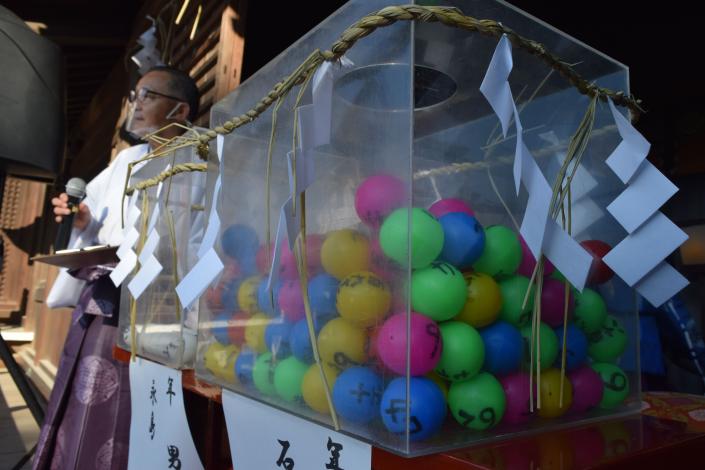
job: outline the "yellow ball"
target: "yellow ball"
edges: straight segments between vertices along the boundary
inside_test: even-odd
[[[463,273],[468,286],[468,294],[466,302],[462,310],[454,319],[465,322],[476,328],[487,326],[495,321],[499,314],[502,304],[501,292],[497,283],[492,277],[486,274],[475,272]]]
[[[213,375],[228,382],[235,383],[235,363],[239,354],[239,348],[234,345],[223,345],[217,342],[209,344],[204,356],[204,365]]]
[[[335,318],[327,323],[321,330],[318,337],[318,344],[320,357],[323,363],[335,368],[339,371],[341,371],[349,367],[364,363],[366,359],[367,337],[363,329],[342,318]]]
[[[330,411],[319,369],[317,364],[312,364],[305,374],[302,383],[302,393],[305,403],[314,410],[320,413],[330,414]],[[332,392],[333,385],[339,372],[335,369],[323,363],[323,368],[329,388]]]
[[[256,313],[259,309],[258,305],[257,290],[258,286],[261,280],[259,276],[252,276],[243,281],[238,290],[237,295],[237,300],[241,310],[250,313]]]
[[[551,368],[542,372],[540,378],[540,393],[541,403],[538,412],[539,416],[546,418],[555,418],[561,416],[571,407],[573,395],[572,386],[568,378],[564,376],[563,387],[563,395],[562,406],[560,402],[560,379],[562,374],[559,369]]]
[[[363,271],[349,275],[342,280],[338,288],[336,300],[336,307],[341,316],[360,327],[369,327],[379,323],[389,310],[391,303],[391,293],[384,281],[371,272]]]
[[[272,319],[265,314],[261,312],[254,314],[251,318],[244,321],[245,325],[245,342],[251,349],[258,353],[262,353],[266,351],[265,330]]]
[[[429,372],[431,373],[426,374],[426,377],[431,380],[438,385],[443,394],[447,402],[448,394],[448,383],[439,375],[434,371]]]
[[[321,261],[324,268],[327,272],[338,279],[342,279],[350,274],[361,271],[366,271],[369,267],[370,250],[368,239],[363,235],[353,230],[347,229],[330,232],[323,243],[321,249]]]

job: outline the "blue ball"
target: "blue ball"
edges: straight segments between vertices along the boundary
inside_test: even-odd
[[[257,356],[255,352],[247,347],[243,347],[235,363],[235,373],[239,382],[244,385],[250,385],[253,381],[252,373]]]
[[[237,299],[237,293],[242,282],[241,278],[230,282],[223,288],[221,295],[221,303],[225,311],[232,312],[238,312],[240,309]]]
[[[469,215],[461,212],[454,212],[443,215],[438,219],[444,231],[444,241],[443,248],[439,257],[442,260],[446,261],[460,269],[468,268],[479,258],[483,251],[485,243],[485,232],[475,217]]]
[[[322,273],[311,278],[308,284],[308,288],[309,302],[313,315],[333,315],[337,314],[336,303],[336,298],[339,281],[332,276],[326,273]]]
[[[290,354],[290,347],[289,340],[293,324],[282,319],[269,324],[266,328],[264,337],[267,348],[272,354],[273,358],[282,359]]]
[[[232,312],[225,312],[217,314],[213,318],[213,327],[211,328],[211,332],[218,342],[224,345],[228,345],[232,343],[231,342],[228,332],[231,327],[229,322],[232,318]]]
[[[293,355],[303,362],[308,363],[312,363],[314,359],[307,322],[305,318],[304,318],[295,323],[292,329],[289,342]],[[334,317],[330,315],[321,317],[316,317],[314,314],[314,326],[316,334],[317,335],[325,324]]]
[[[521,333],[517,328],[505,321],[499,321],[479,330],[481,336],[485,347],[484,371],[485,370],[495,375],[505,375],[516,371],[520,369],[522,361],[524,344]]]
[[[267,282],[267,278],[266,277],[258,286],[257,294],[258,304],[261,311],[271,317],[278,316],[280,311],[278,307],[277,300],[280,287],[281,289],[282,282],[280,281],[274,285],[272,297],[266,290]]]
[[[347,369],[339,375],[335,382],[332,395],[333,403],[338,414],[349,421],[362,424],[367,423],[379,416],[380,400],[384,386],[382,378],[370,369],[365,367],[356,366]]]
[[[259,246],[259,242],[257,234],[251,227],[240,224],[235,224],[228,227],[221,235],[221,245],[223,252],[232,258],[235,258],[240,264],[240,268],[243,272],[247,271],[247,267],[242,264],[247,264],[251,256],[253,264]]]
[[[430,379],[423,377],[409,377],[410,400],[409,437],[410,441],[419,441],[432,436],[439,430],[445,419],[447,408],[443,394],[439,387]],[[399,377],[390,382],[383,395],[380,407],[380,411],[384,425],[390,432],[400,435],[406,435],[406,396],[407,378]]]
[[[582,330],[573,323],[567,325],[566,348],[566,370],[570,371],[576,369],[585,363],[588,353],[588,339]],[[555,363],[556,367],[560,368],[562,359],[563,331],[563,326],[554,329],[558,340],[559,353]]]

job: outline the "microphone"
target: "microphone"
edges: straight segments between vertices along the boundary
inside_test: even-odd
[[[59,226],[54,245],[54,252],[67,249],[71,235],[73,224],[74,213],[77,212],[79,204],[85,195],[86,183],[82,178],[70,178],[66,185],[66,193],[68,196],[68,207],[71,211],[70,215],[63,216],[62,220]]]

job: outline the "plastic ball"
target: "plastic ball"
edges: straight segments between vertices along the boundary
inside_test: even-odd
[[[449,213],[464,213],[470,216],[475,216],[474,212],[466,202],[460,199],[454,198],[444,198],[433,203],[429,208],[429,212],[437,218],[439,218]]]
[[[248,347],[244,347],[239,354],[235,363],[235,373],[238,380],[242,385],[248,385],[253,383],[253,377],[252,375],[254,366],[257,356],[257,354]]]
[[[393,282],[394,280],[403,276],[403,272],[399,265],[385,255],[382,249],[378,238],[370,238],[370,270],[386,282]]]
[[[384,174],[367,177],[358,187],[355,196],[355,208],[358,215],[365,224],[373,228],[379,228],[385,218],[394,210],[408,203],[408,184],[396,177]]]
[[[296,322],[305,316],[305,309],[301,285],[299,280],[289,280],[283,282],[278,292],[277,303],[282,314],[289,322]]]
[[[242,310],[248,313],[254,313],[259,311],[257,292],[261,279],[259,276],[251,276],[241,283],[237,293],[237,300],[239,305]]]
[[[444,236],[444,244],[439,258],[456,266],[460,269],[468,268],[479,258],[483,251],[485,240],[485,232],[475,217],[462,213],[457,212],[447,214],[437,219],[443,228]]]
[[[308,364],[303,363],[293,356],[291,356],[278,363],[275,369],[273,383],[277,394],[286,401],[292,402],[302,397],[302,384],[304,376],[309,367]]]
[[[532,277],[536,264],[536,260],[521,234],[519,237],[522,253],[522,259],[516,273],[528,278]],[[549,276],[554,272],[555,268],[553,264],[546,258],[544,260],[544,270],[543,272],[544,276]]]
[[[205,292],[205,298],[206,306],[210,312],[215,313],[221,312],[223,309],[222,299],[225,288],[223,285],[219,285],[207,288]]]
[[[557,327],[563,324],[566,313],[566,287],[564,283],[549,278],[544,280],[541,293],[541,319],[549,325],[553,327]],[[567,319],[570,320],[573,310],[573,295],[569,286],[568,288]]]
[[[561,402],[560,384],[562,375],[560,369],[550,368],[541,372],[540,381],[540,395],[541,401],[538,410],[539,417],[548,418],[554,418],[564,415],[570,408],[572,403],[573,393],[572,385],[568,378],[564,376],[563,383],[563,397]]]
[[[337,314],[336,305],[336,298],[339,282],[336,278],[326,273],[321,273],[309,279],[308,286],[308,292],[310,309],[314,315],[319,316],[333,315]]]
[[[266,395],[275,395],[274,376],[277,364],[279,364],[273,358],[271,353],[265,352],[257,357],[254,365],[252,374],[253,378],[253,382],[258,391]]]
[[[484,327],[494,322],[498,317],[502,304],[502,296],[499,286],[492,277],[485,274],[472,272],[470,273],[464,273],[464,278],[467,284],[467,299],[462,309],[454,319],[465,322],[476,328]]]
[[[582,292],[574,291],[575,298],[574,313],[574,319],[577,326],[581,328],[584,332],[589,334],[598,331],[602,326],[607,316],[607,308],[605,302],[600,294],[589,288],[584,288]]]
[[[432,371],[425,375],[425,377],[433,381],[439,388],[443,394],[445,400],[447,401],[447,399],[449,388],[449,383],[434,371]]]
[[[444,235],[442,226],[428,211],[418,208],[400,208],[391,213],[385,220],[380,229],[379,236],[381,247],[387,256],[402,266],[408,266],[410,259],[412,269],[422,268],[428,265],[438,257],[443,247]],[[411,253],[409,253],[409,240],[411,240]],[[411,213],[411,225],[409,225],[409,213]],[[412,233],[408,234],[410,228]]]
[[[313,364],[308,369],[304,375],[301,388],[304,401],[308,406],[319,413],[330,414],[330,410],[318,364]],[[323,363],[322,367],[331,392],[339,373],[337,369],[331,367]]]
[[[239,261],[250,257],[254,258],[259,246],[259,242],[257,234],[251,227],[241,224],[234,224],[225,229],[221,236],[221,246],[224,253],[229,256]]]
[[[373,273],[364,271],[348,275],[341,281],[337,292],[336,307],[341,316],[360,327],[369,327],[378,323],[388,313],[391,303],[391,294],[387,284]]]
[[[610,267],[603,261],[604,256],[611,250],[611,246],[603,241],[597,240],[587,240],[579,243],[580,245],[591,254],[593,258],[587,280],[587,285],[595,285],[604,283],[608,281],[613,277],[614,273]]]
[[[228,312],[224,312],[215,315],[212,322],[212,326],[210,330],[212,334],[218,342],[224,345],[230,344],[230,339],[228,334],[230,327],[229,321],[232,317],[232,314]]]
[[[598,362],[613,362],[624,353],[627,342],[627,336],[625,331],[620,322],[612,314],[607,316],[601,328],[588,336],[589,345],[588,352],[589,356],[594,360]]]
[[[507,276],[515,273],[521,262],[522,255],[521,248],[517,235],[510,229],[501,225],[496,225],[485,228],[485,247],[481,255],[473,265],[474,270],[493,276]]]
[[[222,273],[220,282],[224,284],[230,283],[243,276],[243,274],[238,262],[235,259],[229,258],[224,261],[224,268]]]
[[[565,369],[569,371],[577,369],[586,361],[588,352],[588,340],[584,333],[574,324],[567,324]],[[561,368],[564,330],[563,325],[554,329],[558,342],[559,353],[555,363],[556,368]]]
[[[237,294],[242,281],[237,279],[222,284],[221,299],[221,303],[222,307],[225,311],[232,312],[239,311],[240,307],[237,300]]]
[[[248,321],[251,317],[251,315],[244,312],[238,312],[231,316],[228,321],[229,325],[227,332],[230,343],[240,346],[245,342],[245,327]]]
[[[519,328],[523,328],[529,324],[531,319],[535,293],[535,288],[531,286],[529,278],[519,275],[515,275],[502,279],[498,284],[502,299],[502,303],[499,314],[499,319],[503,320]],[[530,290],[526,304],[524,306],[524,299],[529,288]]]
[[[605,363],[595,363],[590,366],[599,374],[603,384],[603,395],[598,407],[604,409],[613,409],[622,403],[626,398],[629,393],[630,387],[628,378],[622,369],[613,364]]]
[[[280,282],[274,285],[271,292],[266,290],[268,281],[266,278],[259,283],[257,291],[257,303],[260,311],[272,317],[279,315],[278,296],[282,283]]]
[[[332,393],[333,403],[338,414],[347,420],[356,423],[364,424],[379,416],[379,406],[384,386],[382,378],[368,367],[355,366],[347,369],[340,373],[335,382]]]
[[[407,318],[409,322],[411,343],[409,360],[410,372],[411,376],[420,376],[432,371],[440,359],[443,346],[439,329],[437,323],[425,316],[411,311],[409,318],[406,313],[397,313],[386,320],[377,335],[376,342],[376,349],[381,360],[386,367],[397,374],[405,376],[407,369]]]
[[[290,345],[289,340],[291,331],[293,327],[292,323],[278,319],[269,323],[265,329],[264,339],[268,351],[271,352],[275,359],[281,359],[290,354]]]
[[[452,383],[448,394],[448,404],[455,420],[464,427],[475,430],[485,430],[494,426],[502,420],[506,407],[506,397],[501,384],[494,376],[486,372],[483,372],[465,381]]]
[[[351,366],[355,366],[364,363],[367,357],[366,351],[367,341],[367,337],[363,329],[342,318],[334,318],[327,323],[321,330],[318,336],[318,345],[320,357],[324,363],[341,371],[346,369]]]
[[[322,265],[326,272],[338,279],[342,279],[348,275],[356,272],[368,270],[370,262],[370,251],[368,239],[360,233],[353,230],[346,229],[330,232],[326,237],[321,248],[321,259]]]
[[[211,372],[216,377],[231,383],[235,382],[235,364],[240,349],[234,345],[225,345],[215,342],[209,345],[204,355],[204,364],[207,370]]]
[[[511,424],[519,424],[524,423],[530,420],[532,416],[530,409],[530,379],[529,374],[522,372],[518,372],[499,378],[499,380],[505,393],[506,401],[506,409],[504,415],[504,422]]]
[[[485,350],[481,335],[474,328],[462,322],[450,321],[439,324],[443,346],[441,357],[434,370],[442,377],[453,382],[467,380],[479,372],[485,359]]]
[[[324,236],[320,234],[307,234],[306,239],[306,249],[307,271],[309,277],[313,276],[321,271],[321,251],[324,240]]]
[[[539,362],[542,369],[547,369],[552,365],[558,356],[559,350],[558,338],[552,328],[541,321],[534,347],[534,358],[536,361],[536,353],[539,349],[539,340],[540,346]],[[531,349],[532,327],[530,324],[520,330],[524,340],[524,363],[529,366],[531,358]]]
[[[267,325],[272,321],[269,317],[263,313],[260,312],[255,314],[250,318],[245,321],[245,343],[253,350],[258,353],[262,353],[266,351],[265,332]]]
[[[517,371],[521,366],[522,362],[524,345],[522,336],[517,328],[506,322],[499,321],[493,324],[479,330],[481,336],[484,344],[485,354],[483,369],[495,375],[502,375]]]
[[[463,276],[457,269],[448,263],[440,262],[434,262],[430,266],[413,272],[411,282],[411,302],[413,310],[429,317],[438,322],[448,320],[456,316],[463,308],[467,299],[468,292],[467,285]]]
[[[289,343],[293,355],[303,362],[309,363],[313,361],[313,351],[310,339],[308,325],[305,317],[297,322],[293,327],[290,334]],[[322,316],[320,317],[314,316],[314,325],[316,336],[322,328],[333,316]]]
[[[441,389],[430,379],[423,377],[410,377],[408,381],[409,395],[407,396],[407,379],[402,376],[391,381],[384,391],[379,409],[384,425],[390,432],[404,437],[407,433],[406,424],[406,414],[407,398],[409,407],[409,422],[408,437],[410,441],[419,441],[429,438],[439,431],[445,419],[447,412],[447,406]]]
[[[601,403],[603,395],[603,386],[602,379],[598,373],[589,366],[585,365],[577,369],[570,372],[568,377],[573,387],[573,403],[570,411],[576,413],[584,413],[596,407]]]

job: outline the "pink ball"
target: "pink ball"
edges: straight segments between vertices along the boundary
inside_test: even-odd
[[[522,260],[517,272],[517,273],[529,278],[530,280],[536,265],[536,260],[528,246],[524,240],[523,237],[519,236],[522,252]],[[544,259],[544,277],[552,274],[555,268],[553,264],[548,259]]]
[[[437,219],[442,216],[449,213],[458,212],[466,213],[471,216],[474,216],[474,212],[466,202],[460,199],[454,198],[444,198],[446,199],[441,199],[432,204],[429,208],[429,212],[434,215]]]
[[[541,320],[553,327],[557,327],[563,324],[565,309],[565,283],[561,281],[545,278],[543,284],[541,296]],[[568,307],[568,320],[573,312],[574,300],[572,292],[569,288]]]
[[[355,207],[358,215],[363,222],[367,225],[374,228],[379,228],[386,216],[390,214],[393,210],[409,203],[407,185],[399,179],[393,176],[384,174],[369,177],[361,183],[356,192],[355,199]]]
[[[411,345],[410,350],[410,372],[412,376],[420,376],[432,371],[440,358],[442,350],[442,342],[439,329],[436,323],[428,317],[411,311],[410,322]],[[376,352],[386,367],[398,374],[406,374],[406,352],[407,354],[406,326],[407,318],[406,313],[399,313],[388,318],[378,333],[377,338]]]
[[[279,290],[278,299],[279,308],[286,319],[291,322],[295,322],[305,317],[305,311],[300,282],[297,280],[289,280],[284,282]]]
[[[603,394],[603,383],[600,375],[588,366],[583,366],[567,374],[573,388],[573,398],[572,405],[570,409],[570,413],[584,413],[595,407],[601,402]]]
[[[323,240],[323,236],[318,234],[311,234],[306,237],[308,275],[311,277],[320,271],[321,267],[321,258],[320,253]],[[281,246],[279,274],[280,279],[285,280],[294,280],[299,278],[296,260],[294,254],[290,249],[288,245],[288,241],[284,240]],[[270,258],[266,256],[266,249],[264,245],[260,246],[256,256],[256,262],[259,272],[268,275],[274,252],[274,240],[272,240],[272,245]]]
[[[532,416],[529,409],[530,397],[530,379],[528,374],[524,372],[518,372],[499,378],[506,395],[506,406],[503,421],[512,424],[519,424],[527,422]]]

